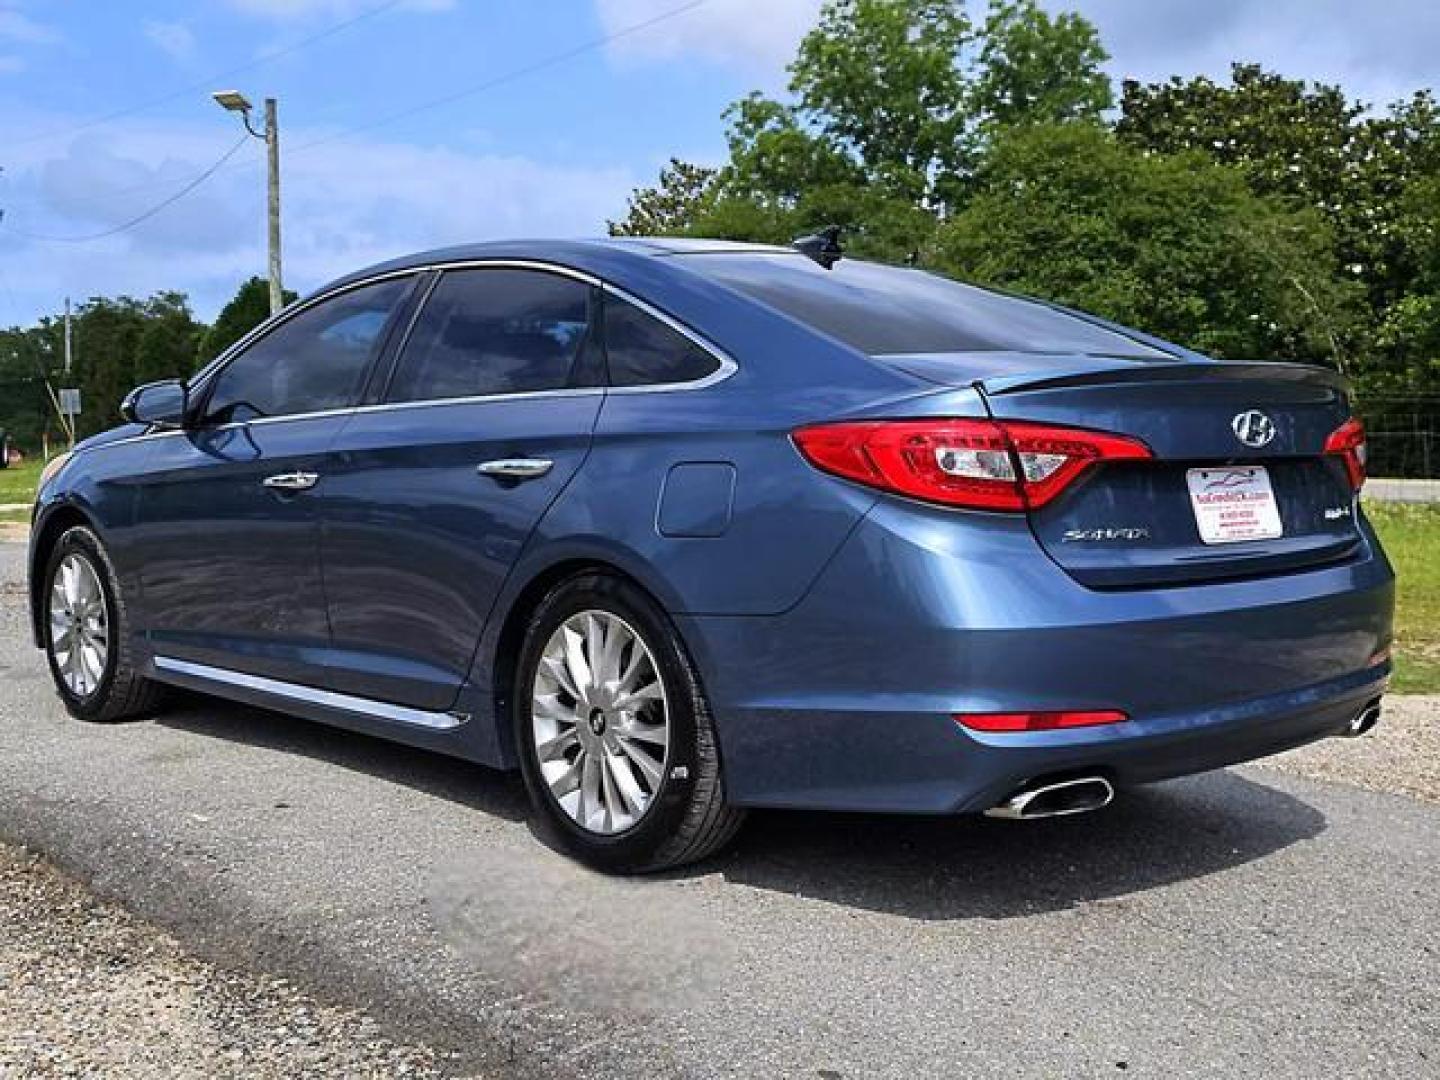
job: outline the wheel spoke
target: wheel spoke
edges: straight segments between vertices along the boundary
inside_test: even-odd
[[[663,691],[657,679],[616,699],[616,707],[625,710],[635,710],[650,701],[663,702]]]
[[[627,643],[632,639],[622,622],[616,619],[606,618],[604,640],[599,653],[595,660],[595,674],[597,683],[607,686],[618,682],[620,674],[619,665],[621,655]]]
[[[571,748],[578,745],[578,737],[573,725],[543,742],[536,744],[537,755],[542,763],[562,757]]]
[[[625,811],[619,791],[615,783],[611,756],[602,750],[597,756],[601,777],[601,793],[604,806],[604,814],[603,827],[608,831],[616,831],[628,825],[631,819]]]
[[[560,702],[558,695],[544,695],[536,694],[533,699],[533,708],[536,718],[548,720],[558,724],[574,725],[578,719],[575,709],[565,705]]]
[[[607,761],[615,783],[630,813],[637,817],[644,812],[648,799],[638,782],[629,762],[622,754],[607,754]]]
[[[562,630],[566,662],[574,687],[581,692],[575,696],[580,697],[592,686],[593,680],[584,652],[584,641],[579,632],[573,629],[567,624]]]
[[[542,657],[540,668],[542,673],[546,675],[572,698],[578,701],[581,695],[571,676],[565,657],[563,653],[559,657],[548,655]]]
[[[587,752],[582,760],[580,790],[580,823],[598,831],[603,831],[603,807],[600,794],[600,764],[596,755]]]
[[[636,718],[629,726],[620,729],[620,734],[629,738],[663,747],[668,744],[668,735],[666,727],[662,724],[647,723]]]
[[[581,765],[584,754],[583,749],[575,760],[567,763],[560,759],[542,763],[542,773],[556,798],[560,799],[574,794],[580,788]]]
[[[658,790],[662,780],[661,763],[653,758],[643,747],[633,744],[628,737],[623,734],[616,740],[622,752],[637,767],[647,780],[652,792]]]

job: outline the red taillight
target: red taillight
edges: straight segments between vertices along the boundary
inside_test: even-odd
[[[969,729],[982,732],[995,733],[1045,731],[1113,724],[1128,721],[1127,713],[1115,710],[1102,710],[1082,711],[1059,711],[971,714],[959,714],[954,717],[955,721]]]
[[[1366,477],[1366,460],[1367,446],[1364,425],[1358,417],[1352,417],[1328,437],[1324,446],[1324,453],[1341,455],[1352,487],[1357,493],[1362,487]]]
[[[883,490],[951,506],[989,510],[1017,511],[1046,505],[1095,463],[1111,460],[1151,458],[1149,448],[1137,440],[1113,434],[1024,422],[945,419],[829,423],[800,428],[792,435],[803,456],[819,469]]]

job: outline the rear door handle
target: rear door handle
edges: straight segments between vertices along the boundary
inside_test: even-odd
[[[319,477],[317,473],[297,471],[275,475],[265,478],[262,482],[263,486],[272,490],[291,491],[304,491],[313,488],[318,481]]]
[[[542,477],[552,470],[554,464],[552,460],[528,458],[508,458],[484,462],[476,468],[481,475],[521,480]]]

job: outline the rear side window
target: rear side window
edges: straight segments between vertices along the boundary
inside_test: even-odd
[[[544,391],[598,383],[587,362],[592,287],[583,282],[552,273],[512,268],[478,268],[445,272],[426,302],[400,358],[386,399],[394,403]]]
[[[618,387],[656,385],[690,382],[705,378],[719,370],[720,362],[715,356],[675,329],[631,303],[607,293],[605,300],[604,328],[605,348],[611,385]]]
[[[387,322],[412,285],[410,277],[387,280],[351,290],[299,312],[240,353],[217,375],[207,408],[207,420],[214,424],[343,408],[355,403],[368,365],[380,345]]]
[[[995,351],[1095,355],[1138,359],[1171,360],[1175,358],[1136,339],[1036,301],[1006,295],[921,271],[845,259],[827,271],[801,254],[749,255],[711,253],[681,256],[687,266],[764,303],[867,354],[875,356],[956,352]]]

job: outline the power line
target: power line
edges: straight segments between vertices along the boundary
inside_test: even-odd
[[[292,155],[397,121],[430,109],[448,104],[552,67],[689,12],[705,4],[709,0],[691,0],[686,3],[655,16],[586,42],[560,53],[435,98],[424,101],[378,118],[301,144],[286,152]]]
[[[388,0],[287,46],[261,55],[247,63],[220,71],[164,95],[127,106],[69,128],[55,130],[7,140],[11,147],[77,134],[185,96],[199,89],[213,89],[216,82],[248,71],[286,56],[291,55],[362,22],[396,7],[405,0]]]
[[[181,188],[140,214],[124,222],[96,233],[74,236],[60,236],[32,233],[13,229],[7,226],[4,230],[17,237],[35,241],[65,243],[78,243],[89,242],[109,237],[125,231],[149,219],[198,188],[217,172],[251,138],[247,132],[241,136],[222,156]]]
[[[293,155],[460,100],[555,66],[689,12],[705,4],[709,0],[690,1],[649,18],[532,63],[435,98],[424,101],[359,125],[303,143],[287,151],[287,155]],[[74,243],[88,242],[117,234],[145,221],[193,191],[220,170],[246,140],[243,135],[222,157],[178,191],[135,218],[98,233],[71,237],[30,233],[4,227],[11,235],[36,241]],[[362,15],[330,29],[324,34],[333,33],[367,16]],[[388,4],[367,13],[373,15],[402,1],[393,0]]]

